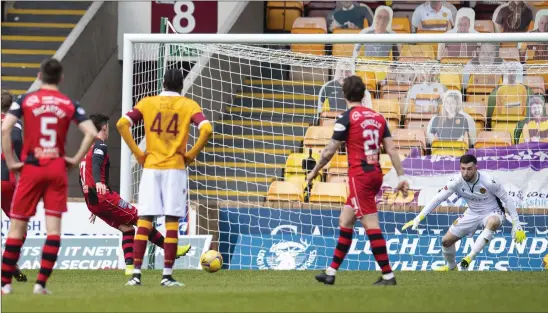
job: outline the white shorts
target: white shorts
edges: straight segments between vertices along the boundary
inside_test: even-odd
[[[185,217],[187,213],[187,171],[183,169],[167,169],[163,170],[157,169],[143,169],[139,188],[138,205],[138,216],[168,216]]]
[[[465,214],[456,219],[452,225],[449,230],[452,234],[460,238],[467,236],[473,235],[479,226],[485,227],[490,216],[494,216],[498,218],[500,222],[500,225],[502,225],[504,221],[504,213],[499,210],[495,210],[490,213],[482,215],[469,214]]]

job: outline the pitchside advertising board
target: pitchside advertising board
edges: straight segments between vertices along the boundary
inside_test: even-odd
[[[62,238],[59,256],[54,268],[59,269],[121,269],[125,267],[121,242],[120,232],[101,221],[98,217],[93,225],[89,221],[90,214],[85,203],[71,202],[68,205],[68,212],[64,214],[62,225]],[[43,203],[39,203],[36,215],[29,222],[27,233],[27,238],[21,252],[21,258],[19,264],[22,269],[40,269],[41,252],[46,236],[45,219]],[[192,248],[185,257],[176,260],[174,269],[200,269],[199,257],[206,251],[210,249],[212,235],[195,235],[195,227],[193,222],[188,223],[187,218],[180,220],[179,235],[179,244],[191,244]],[[154,268],[163,268],[164,253],[162,249],[155,249]],[[10,221],[2,212],[2,248],[3,250]],[[157,229],[165,235],[163,219],[157,221]],[[190,210],[188,218],[195,220],[195,210]],[[146,256],[143,266],[147,269],[149,260]]]
[[[319,270],[329,266],[337,242],[339,210],[282,210],[261,208],[243,209],[224,208],[220,212],[220,240],[223,244],[221,248],[224,257],[230,260],[230,269]],[[418,230],[400,233],[401,226],[414,217],[416,213],[392,212],[380,212],[381,227],[384,232],[391,263],[395,270],[430,270],[444,264],[441,252],[441,238],[451,224],[458,218],[458,214],[430,214]],[[548,215],[523,215],[522,219],[528,238],[524,244],[515,244],[511,237],[511,226],[507,221],[501,230],[471,265],[469,269],[478,271],[491,270],[505,271],[516,270],[542,270],[542,258],[548,251]],[[349,270],[378,270],[364,229],[357,223],[354,228],[354,236],[348,256],[341,268]],[[457,246],[457,259],[469,253],[478,232],[472,237],[464,238]]]

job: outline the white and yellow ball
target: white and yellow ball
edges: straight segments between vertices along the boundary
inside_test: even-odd
[[[213,250],[206,251],[208,252],[203,253],[200,259],[200,263],[202,267],[202,269],[206,271],[207,272],[212,273],[216,272],[220,270],[223,264],[223,259],[221,254],[217,251]]]

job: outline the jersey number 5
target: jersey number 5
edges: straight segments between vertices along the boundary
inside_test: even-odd
[[[169,134],[173,134],[173,136],[177,136],[179,132],[178,127],[178,115],[179,114],[175,113],[170,120],[165,131],[165,132]],[[162,114],[158,113],[154,119],[150,128],[151,133],[152,132],[156,132],[159,136],[164,132],[162,126]]]
[[[40,145],[44,148],[51,148],[55,147],[56,143],[56,139],[57,133],[55,129],[50,129],[49,127],[50,125],[54,125],[58,123],[58,119],[54,117],[42,117],[40,120],[40,131],[43,138],[40,138]],[[48,137],[46,138],[43,137]]]
[[[364,140],[364,149],[365,155],[374,155],[378,154],[379,150],[379,132],[377,129],[371,130],[373,129],[365,129],[363,133]]]

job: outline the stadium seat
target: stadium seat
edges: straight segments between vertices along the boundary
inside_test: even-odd
[[[328,175],[327,178],[327,182],[334,183],[339,183],[348,184],[348,176],[333,175],[333,176]]]
[[[545,91],[545,85],[543,77],[539,76],[525,76],[524,79],[524,84],[530,88],[531,88],[534,94],[537,94],[544,95]]]
[[[327,27],[326,20],[322,18],[308,17],[298,17],[294,22],[291,31],[292,34],[327,34]],[[300,53],[320,55],[324,55],[326,51],[325,50],[325,44],[291,44],[291,50],[296,53]]]
[[[335,154],[331,160],[327,165],[327,174],[328,180],[330,177],[337,176],[346,176],[348,172],[348,158],[346,154]]]
[[[382,114],[386,120],[388,124],[390,131],[397,129],[399,125],[401,119],[400,110],[400,103],[398,100],[388,99],[372,99],[372,109],[377,112]]]
[[[267,195],[267,201],[295,201],[304,202],[304,188],[296,182],[288,181],[274,181],[270,186]]]
[[[320,113],[320,120],[319,125],[322,126],[331,126],[335,123],[336,119],[339,115],[343,113],[343,111],[325,111]]]
[[[419,62],[431,60],[435,60],[436,56],[433,46],[429,45],[414,45],[404,44],[401,49],[399,61],[402,62]]]
[[[284,177],[287,182],[292,180],[297,182],[304,181],[306,174],[302,167],[302,160],[309,158],[309,153],[293,153],[288,156],[284,170]],[[320,154],[314,153],[313,152],[312,157],[318,162],[320,158]],[[321,179],[320,175],[317,176],[316,181]]]
[[[487,106],[489,94],[467,94],[466,97],[466,102],[477,103],[481,104],[479,105]]]
[[[373,96],[376,94],[377,90],[377,82],[375,72],[371,71],[365,71],[358,68],[355,72],[355,75],[361,77],[367,89],[371,94]]]
[[[440,74],[440,83],[445,86],[450,90],[455,90],[460,91],[462,86],[462,75],[455,72],[461,72],[457,69],[451,69],[451,72],[443,72],[443,70]]]
[[[504,85],[498,88],[496,95],[496,105],[493,114],[493,120],[512,121],[518,121],[525,117],[526,111],[528,92],[525,86],[526,85],[519,84],[515,85]]]
[[[495,32],[494,25],[492,20],[476,20],[474,26],[475,30],[481,33],[493,33]]]
[[[496,87],[498,85],[502,83],[502,75],[498,74],[476,74],[475,76],[473,73],[470,77],[470,81],[466,91],[467,94],[490,94]]]
[[[308,149],[312,149],[313,153],[316,153],[320,154],[322,150],[326,147],[330,140],[333,134],[333,127],[327,126],[310,126],[307,130],[305,134],[303,143],[305,151],[308,151]]]
[[[411,29],[409,19],[406,17],[393,17],[392,24],[392,30],[397,33],[401,33],[406,34],[411,33]]]
[[[483,131],[478,134],[477,139],[475,144],[475,148],[487,148],[494,147],[507,146],[511,145],[512,141],[512,137],[509,132],[503,131]]]
[[[417,30],[417,33],[444,33],[448,31],[450,26],[447,20],[423,20],[419,26]]]
[[[408,112],[406,113],[404,122],[405,128],[414,129],[426,128],[430,120],[434,115],[439,112],[439,106],[437,104],[441,95],[437,94],[417,94],[416,99],[409,100]],[[434,103],[435,105],[433,110],[429,112],[425,112],[418,109],[420,107],[416,104],[420,102],[425,102]]]
[[[380,155],[380,159],[379,161],[383,175],[386,175],[393,167],[391,160],[388,154],[382,154]]]
[[[274,31],[291,31],[293,26],[294,21],[298,18],[302,16],[304,9],[303,5],[301,1],[267,1],[267,10],[266,14],[267,24],[267,29]]]
[[[499,132],[507,132],[511,134],[514,134],[515,130],[516,127],[519,122],[520,121],[515,121],[507,120],[495,119],[493,116],[491,127],[492,131]],[[516,144],[514,136],[512,136],[511,141],[511,143]]]
[[[346,57],[353,56],[354,46],[354,44],[334,44],[332,48],[332,55],[335,56],[342,57]],[[335,29],[332,34],[356,34],[360,33],[361,29]],[[362,46],[360,50],[360,55],[363,55],[364,46]]]
[[[487,108],[485,104],[473,102],[463,102],[463,110],[473,118],[475,122],[476,130],[476,134],[484,130],[486,125],[486,116]]]
[[[544,66],[539,66],[537,67],[531,67],[527,69],[527,75],[532,76],[538,76],[542,78],[544,82],[545,91],[546,90],[548,90],[548,70],[547,72]],[[544,61],[539,61],[535,63],[547,63],[548,65],[548,60]],[[529,64],[529,61],[525,62]]]
[[[343,183],[319,182],[315,182],[312,188],[309,201],[315,203],[345,203],[348,196],[347,184]]]
[[[434,140],[432,143],[431,151],[432,155],[454,156],[456,157],[464,155],[468,149],[468,145],[466,142],[462,141],[435,140]]]
[[[394,144],[397,148],[400,155],[407,157],[410,153],[412,148],[419,148],[421,155],[425,155],[426,147],[426,138],[425,134],[424,129],[396,129],[392,131],[392,136]]]
[[[520,56],[518,48],[514,47],[508,47],[504,48],[500,47],[499,53],[500,57],[504,59],[506,62],[515,61],[519,62],[520,60]]]

